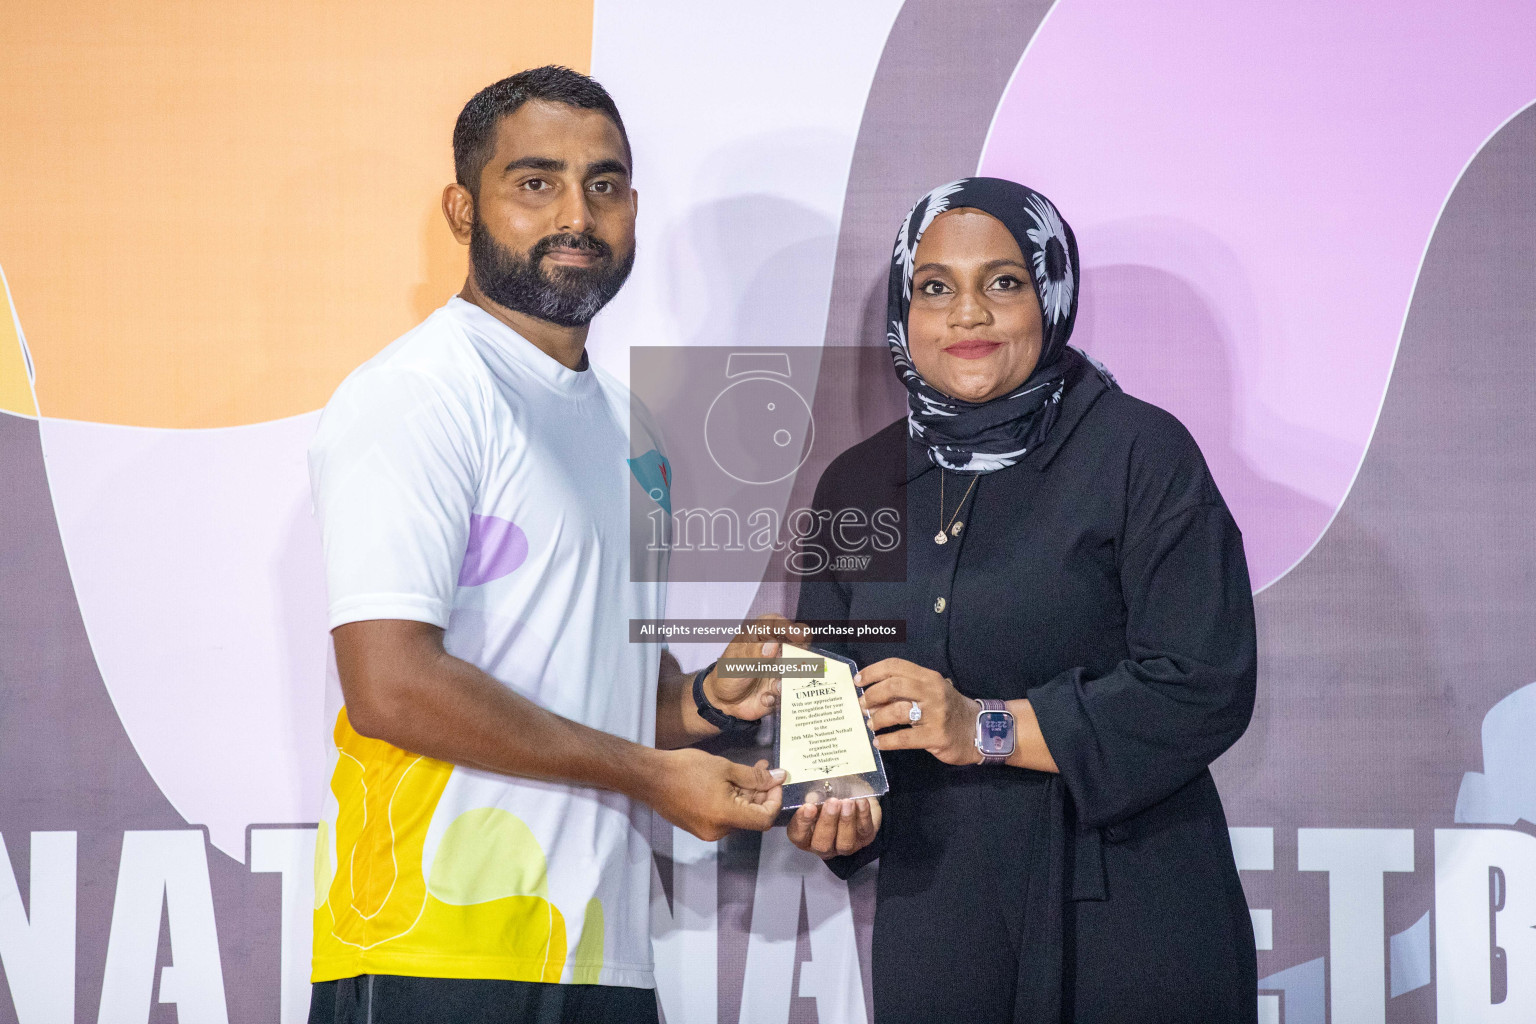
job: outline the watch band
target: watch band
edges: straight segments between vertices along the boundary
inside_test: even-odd
[[[705,721],[724,732],[731,733],[743,732],[757,729],[760,723],[739,718],[723,712],[709,701],[704,690],[704,680],[717,663],[710,663],[694,675],[692,689],[694,701],[699,714]]]
[[[978,713],[978,732],[976,743],[978,751],[982,753],[981,765],[1001,765],[1006,763],[1010,754],[988,754],[981,750],[979,724],[980,715],[987,712],[1008,712],[1004,701],[996,699],[977,699],[982,708]]]

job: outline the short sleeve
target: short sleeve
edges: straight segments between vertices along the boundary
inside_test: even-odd
[[[383,367],[363,371],[344,383],[327,407],[309,451],[312,496],[322,535],[329,600],[329,627],[370,619],[406,619],[447,627],[468,538],[470,516],[477,499],[482,430],[472,401],[444,382],[418,370]]]

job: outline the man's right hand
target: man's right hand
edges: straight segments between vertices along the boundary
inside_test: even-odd
[[[660,751],[655,779],[646,787],[643,799],[669,822],[708,842],[720,839],[735,829],[767,830],[773,824],[782,804],[782,771],[769,772],[766,759],[750,767],[692,748]]]

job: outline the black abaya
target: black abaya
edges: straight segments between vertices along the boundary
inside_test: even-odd
[[[1030,700],[1060,776],[1007,766],[946,766],[924,751],[891,751],[883,827],[872,848],[828,862],[843,878],[877,856],[880,860],[873,948],[875,1019],[880,1024],[911,1021],[1030,1022],[1058,1019],[1097,1024],[1252,1022],[1257,1017],[1254,936],[1209,764],[1244,732],[1253,708],[1256,658],[1252,599],[1240,535],[1192,438],[1172,416],[1114,389],[1078,359],[1050,436],[1016,465],[983,475],[947,477],[945,523],[971,479],[977,485],[959,515],[964,530],[942,547],[931,539],[940,524],[940,474],[900,421],[835,459],[818,486],[816,504],[826,511],[893,502],[906,513],[907,578],[905,583],[860,582],[829,572],[802,585],[799,619],[906,619],[906,642],[828,644],[864,666],[896,656],[949,676],[967,696]],[[880,467],[905,466],[895,480]]]

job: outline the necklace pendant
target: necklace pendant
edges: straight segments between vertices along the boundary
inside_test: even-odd
[[[941,529],[934,537],[934,542],[939,545],[946,544],[949,538],[947,534]]]
[[[964,521],[956,521],[950,529],[951,535],[958,537],[964,525]]]

